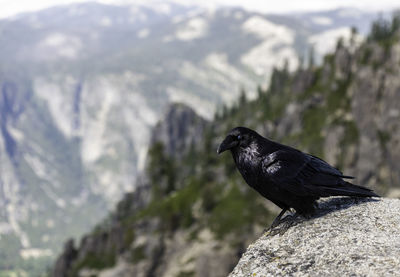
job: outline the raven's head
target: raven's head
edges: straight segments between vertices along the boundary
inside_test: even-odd
[[[259,134],[252,130],[244,127],[236,127],[230,131],[226,137],[219,146],[217,152],[219,154],[227,150],[236,150],[239,148],[245,148],[251,144],[256,138],[260,136]]]

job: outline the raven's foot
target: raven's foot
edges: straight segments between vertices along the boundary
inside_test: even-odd
[[[297,219],[299,215],[298,213],[293,213],[295,214],[289,215],[287,216],[275,223],[276,219],[269,228],[264,230],[264,235],[267,236],[273,236],[278,235],[276,234],[282,235],[291,227],[297,224],[298,223],[296,219]]]
[[[290,208],[284,208],[274,220],[271,225],[268,229],[264,229],[264,233],[265,232],[274,228],[278,226],[284,219],[282,219],[282,217],[286,212],[290,210]]]

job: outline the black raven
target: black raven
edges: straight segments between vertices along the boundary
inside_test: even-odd
[[[288,146],[280,144],[263,137],[253,130],[243,127],[237,127],[232,129],[220,145],[217,151],[218,155],[226,150],[230,150],[236,165],[239,171],[249,186],[256,190],[263,196],[271,201],[283,210],[272,223],[271,228],[276,227],[280,222],[281,218],[285,212],[291,208],[295,209],[297,215],[301,215],[308,216],[314,213],[316,206],[316,200],[321,197],[338,196],[373,197],[380,197],[371,190],[348,182],[342,179],[352,179],[353,177],[343,175],[340,171],[321,159]]]

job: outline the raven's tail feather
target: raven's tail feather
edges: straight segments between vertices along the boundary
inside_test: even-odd
[[[366,197],[381,197],[375,193],[370,189],[360,186],[344,181],[343,182],[342,186],[332,187],[322,186],[320,191],[322,196],[328,197],[329,196],[345,196]]]

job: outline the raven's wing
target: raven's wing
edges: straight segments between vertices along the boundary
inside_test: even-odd
[[[337,169],[333,167],[323,160],[315,156],[307,154],[304,154],[311,157],[310,164],[313,168],[319,172],[320,172],[334,176],[347,179],[354,179],[354,177],[352,176],[347,176],[345,175]]]
[[[344,176],[341,172],[324,161],[314,156],[306,154],[296,150],[288,149],[290,150],[280,150],[267,155],[262,162],[262,170],[265,177],[277,184],[280,188],[300,196],[314,196],[347,195],[358,192],[360,187],[346,182],[341,178],[349,178],[349,176]]]
[[[264,176],[272,181],[281,188],[292,192],[298,195],[308,195],[308,191],[304,188],[305,179],[302,175],[306,167],[310,161],[311,157],[304,154],[300,152],[294,151],[279,150],[270,154],[266,156],[262,162],[262,169]]]

